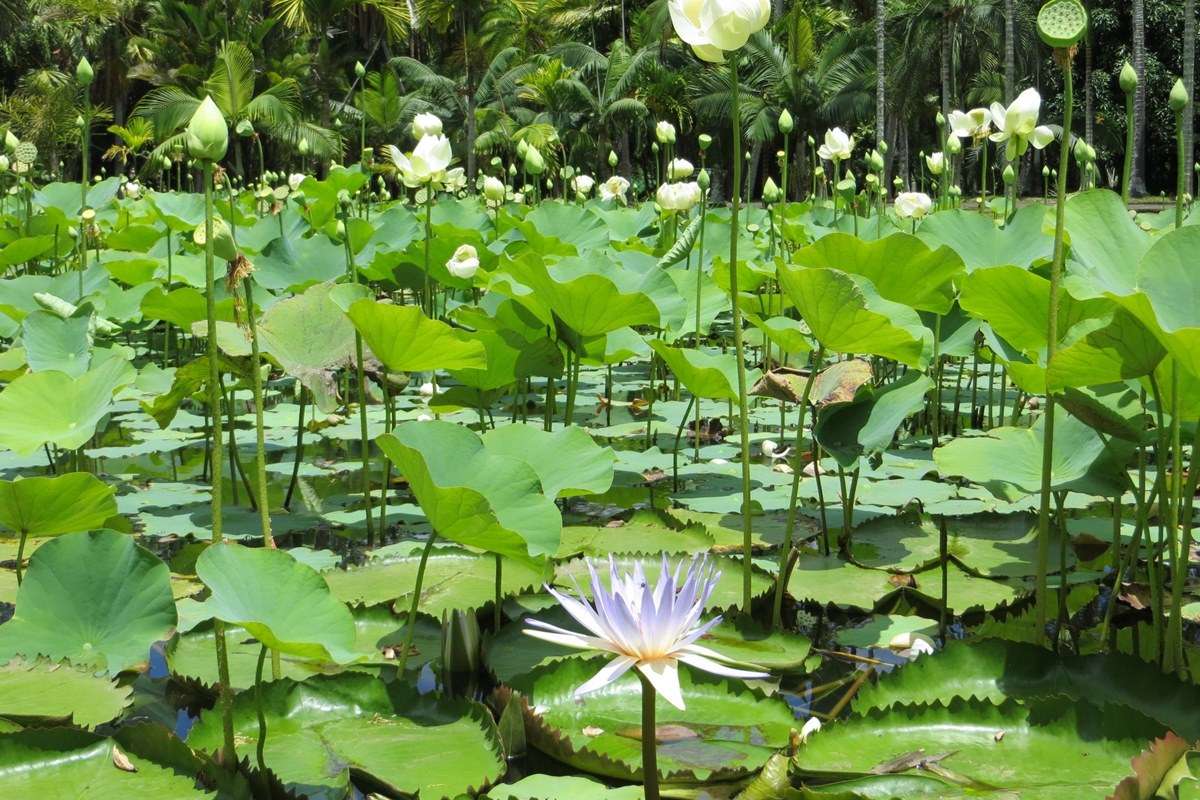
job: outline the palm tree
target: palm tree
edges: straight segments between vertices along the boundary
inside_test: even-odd
[[[886,108],[885,97],[885,88],[886,68],[885,64],[886,48],[885,23],[886,15],[886,0],[876,0],[875,22],[876,74],[876,142],[886,142],[885,113]],[[887,185],[886,180],[882,185],[886,191]]]
[[[1188,91],[1189,99],[1188,106],[1184,113],[1185,164],[1192,165],[1194,158],[1194,132],[1196,41],[1196,17],[1195,0],[1184,0],[1183,39],[1183,80]],[[1189,166],[1186,179],[1189,192],[1193,192],[1192,182],[1193,172]]]
[[[1004,59],[1004,101],[1006,105],[1016,98],[1016,61],[1015,32],[1015,0],[1004,0],[1005,40]]]
[[[131,166],[136,170],[136,157],[142,150],[153,142],[155,137],[155,131],[153,123],[149,119],[142,117],[135,117],[130,119],[127,126],[113,125],[108,126],[108,131],[118,138],[101,157],[106,160],[119,160],[121,172],[125,171],[127,166]]]
[[[153,152],[152,157],[168,154],[183,143],[182,131],[205,95],[211,95],[232,130],[243,120],[247,120],[279,142],[296,148],[303,139],[314,156],[329,158],[341,152],[341,138],[333,132],[302,119],[300,115],[301,89],[295,79],[285,78],[256,93],[256,77],[251,50],[242,42],[227,42],[221,46],[212,73],[195,91],[180,85],[162,86],[146,94],[135,107],[134,115],[152,120],[160,143]],[[244,175],[240,138],[235,136],[233,151],[237,172]]]
[[[1145,169],[1144,157],[1146,132],[1146,80],[1145,15],[1144,0],[1132,0],[1133,65],[1139,79],[1134,100],[1134,154],[1130,182],[1131,194],[1139,196],[1146,193],[1144,173]]]

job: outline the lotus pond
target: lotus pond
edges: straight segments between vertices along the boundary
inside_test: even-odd
[[[1200,798],[1200,584],[1194,528],[1200,415],[1200,218],[1182,188],[1175,203],[1136,205],[1101,187],[1081,145],[1058,146],[1071,115],[1070,62],[1087,16],[1073,0],[1051,0],[1038,28],[1064,67],[1066,120],[1057,130],[1038,125],[1039,95],[940,119],[943,141],[964,139],[1017,165],[1034,148],[1060,157],[1054,192],[1025,198],[1011,180],[997,197],[966,201],[951,182],[953,149],[927,165],[947,178],[934,194],[888,191],[880,154],[831,129],[808,157],[832,165],[835,182],[812,177],[797,200],[786,175],[743,204],[738,111],[729,154],[701,139],[697,167],[676,157],[674,126],[660,123],[662,185],[648,197],[617,173],[602,183],[529,147],[511,164],[497,159],[469,187],[436,117],[419,114],[403,144],[363,150],[361,161],[242,181],[224,168],[231,133],[210,96],[179,122],[178,143],[191,160],[155,174],[66,182],[41,171],[36,146],[8,135],[0,193],[0,798],[366,798],[868,800],[879,798]],[[740,37],[670,2],[675,31],[704,61],[725,53],[736,86]],[[731,203],[709,190],[723,159],[731,163]]]

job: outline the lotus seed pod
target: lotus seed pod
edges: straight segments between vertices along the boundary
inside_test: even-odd
[[[697,183],[703,191],[707,191],[711,185],[711,177],[706,169],[701,169],[697,177]]]
[[[1179,114],[1187,107],[1189,100],[1188,93],[1182,79],[1177,79],[1170,92],[1169,99],[1169,106],[1171,110]]]
[[[1040,10],[1037,17],[1037,28],[1039,35],[1048,46],[1058,49],[1069,48],[1078,43],[1086,34],[1088,23],[1087,11],[1078,0],[1049,0]]]
[[[1005,168],[1002,175],[1005,186],[1012,186],[1016,178],[1016,174],[1011,163],[1005,166]]]
[[[699,147],[702,152],[708,150],[711,145],[713,140],[711,136],[705,133],[699,135],[698,140]]]
[[[1129,62],[1125,61],[1120,73],[1119,80],[1120,87],[1125,94],[1132,94],[1136,91],[1139,80],[1137,72]]]
[[[206,96],[191,118],[186,130],[186,140],[189,153],[193,158],[198,158],[210,162],[220,161],[225,155],[228,147],[228,132],[225,120],[220,110],[210,96]]]
[[[786,108],[781,111],[778,121],[778,126],[780,131],[785,134],[789,134],[794,128],[794,121],[789,111]]]
[[[254,135],[255,131],[253,126],[249,119],[240,119],[235,128],[235,131],[237,135],[243,138],[248,138]]]
[[[609,166],[615,168],[619,161],[618,157],[615,151],[610,150],[608,157],[608,162]]]
[[[82,57],[78,63],[76,69],[76,79],[79,86],[86,88],[92,84],[94,77],[94,72],[92,67],[86,57]]]
[[[782,196],[781,190],[771,177],[767,177],[762,190],[762,199],[764,203],[769,204],[778,203]]]
[[[363,78],[366,73],[366,68],[361,61],[356,61],[354,68],[355,74],[359,79]]]

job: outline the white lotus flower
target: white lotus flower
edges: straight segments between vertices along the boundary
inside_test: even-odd
[[[626,194],[629,188],[629,181],[623,177],[614,175],[600,185],[599,194],[601,200],[612,200],[624,203],[626,199]]]
[[[592,191],[595,185],[595,180],[590,175],[584,174],[580,174],[571,179],[571,186],[573,190],[579,198],[586,198]]]
[[[591,559],[586,560],[593,600],[590,604],[581,594],[578,599],[546,587],[564,609],[589,632],[582,635],[530,617],[524,633],[563,646],[612,653],[615,657],[592,678],[574,690],[576,696],[601,689],[636,667],[660,695],[678,709],[685,709],[678,676],[678,662],[721,676],[746,679],[767,678],[767,673],[732,668],[722,663],[727,657],[695,643],[721,621],[719,616],[703,622],[699,621],[707,601],[716,586],[719,575],[702,557],[693,558],[685,567],[681,561],[672,574],[664,554],[657,586],[650,587],[641,562],[635,562],[632,573],[619,575],[611,556],[609,562],[609,587],[604,586]]]
[[[458,247],[445,265],[450,274],[457,278],[470,280],[478,270],[480,265],[476,248],[469,244],[463,244]]]
[[[467,185],[467,180],[463,168],[454,168],[447,171],[443,183],[444,188],[450,192],[457,192],[465,189]]]
[[[429,398],[433,396],[435,389],[433,382],[426,381],[419,386],[419,395],[423,398]]]
[[[668,164],[667,173],[668,179],[675,181],[686,179],[692,175],[694,171],[694,166],[690,161],[680,158],[675,158]]]
[[[745,44],[750,35],[762,29],[769,20],[771,11],[770,0],[668,0],[668,9],[677,35],[693,49],[697,56],[706,61],[717,63],[723,61],[723,51],[736,50]]]
[[[288,186],[291,191],[297,191],[304,180],[306,176],[301,173],[293,173],[288,176],[287,181]]]
[[[697,182],[690,182],[666,183],[661,185],[657,190],[656,199],[660,207],[665,211],[683,212],[689,210],[701,201],[702,192]]]
[[[498,205],[505,200],[506,192],[505,184],[497,178],[490,176],[486,176],[483,181],[483,193],[486,200],[489,204]]]
[[[926,163],[929,170],[932,175],[939,176],[943,173],[945,166],[944,154],[941,152],[934,152],[926,156]]]
[[[976,108],[964,113],[958,110],[951,111],[948,120],[951,130],[951,134],[957,137],[965,139],[981,139],[990,133],[992,120],[992,114],[987,108]]]
[[[140,185],[135,181],[129,181],[124,184],[123,190],[125,197],[131,199],[137,199],[140,195],[141,189]]]
[[[1054,139],[1054,133],[1049,127],[1037,125],[1041,101],[1039,93],[1033,88],[1027,88],[1006,109],[998,103],[993,103],[991,107],[991,115],[998,130],[989,137],[996,142],[1006,142],[1006,156],[1010,161],[1024,154],[1031,143],[1037,149],[1042,149]]]
[[[902,192],[897,195],[894,206],[897,216],[903,219],[911,219],[918,220],[922,219],[932,211],[933,205],[932,200],[927,194],[920,192]]]
[[[784,448],[781,452],[778,444],[774,440],[766,439],[760,445],[762,453],[773,461],[787,458],[790,455],[791,447]]]
[[[824,160],[838,162],[846,160],[851,157],[854,146],[854,139],[843,131],[839,126],[826,131],[823,144],[819,147],[818,152],[819,157]]]
[[[818,717],[812,716],[806,721],[801,730],[799,736],[800,743],[803,744],[814,734],[820,731],[822,727],[822,723]]]
[[[414,188],[429,185],[439,188],[446,178],[446,169],[453,158],[449,140],[444,135],[424,136],[410,155],[406,155],[395,146],[389,145],[388,150],[391,159],[397,168],[405,185]]]
[[[440,118],[430,113],[419,113],[414,117],[411,127],[412,133],[415,139],[419,140],[427,136],[440,136],[443,131],[443,124]]]
[[[676,139],[676,131],[674,127],[670,122],[664,120],[657,123],[655,129],[655,135],[658,142],[661,144],[675,143]]]

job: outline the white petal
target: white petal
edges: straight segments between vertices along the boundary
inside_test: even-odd
[[[1040,150],[1044,148],[1054,140],[1055,135],[1052,129],[1047,126],[1037,126],[1032,133],[1030,140],[1034,147]]]
[[[639,670],[653,686],[657,693],[678,709],[684,710],[685,706],[678,677],[678,665],[676,660],[672,658],[664,658],[651,661],[643,661],[636,664]]]
[[[679,660],[689,665],[710,673],[725,677],[748,679],[760,679],[770,677],[769,673],[738,669],[726,666],[707,657],[693,653],[685,652],[678,656]]]
[[[618,656],[609,662],[590,679],[576,689],[574,693],[577,696],[598,690],[614,682],[627,672],[637,661],[629,656]]]
[[[599,649],[609,649],[594,643],[599,641],[581,635],[550,632],[542,630],[526,628],[522,631],[527,635],[553,643],[569,647],[588,650]]]

